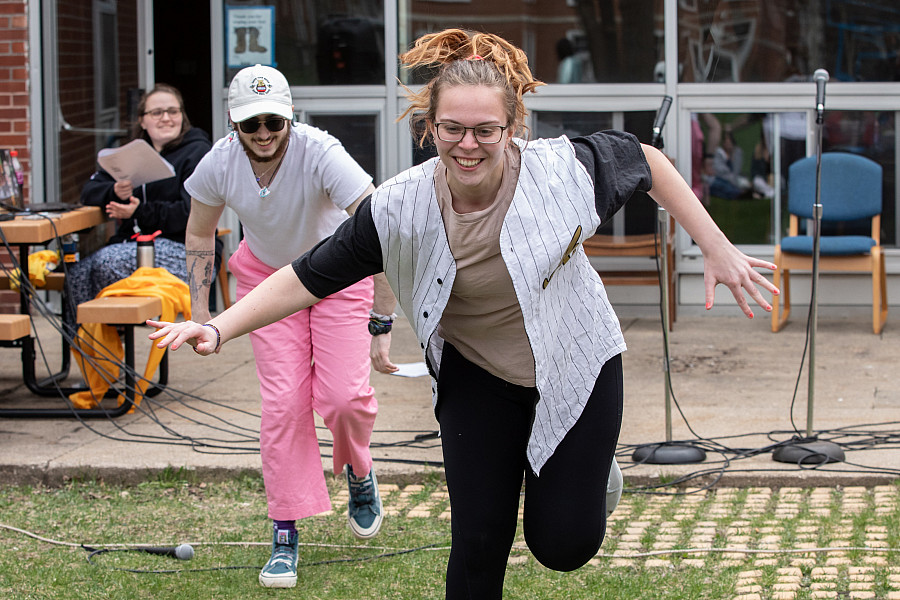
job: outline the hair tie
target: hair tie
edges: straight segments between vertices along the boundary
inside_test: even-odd
[[[480,55],[474,54],[473,55],[467,58],[466,60],[485,60]]]

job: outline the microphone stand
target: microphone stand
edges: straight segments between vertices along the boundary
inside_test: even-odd
[[[818,305],[817,298],[819,271],[821,227],[823,207],[821,203],[821,168],[823,139],[824,105],[817,105],[816,132],[816,178],[815,203],[813,207],[813,240],[809,336],[809,349],[807,411],[806,438],[778,447],[773,453],[773,461],[796,464],[818,464],[845,461],[844,449],[832,442],[819,440],[812,433],[815,387],[815,355]]]
[[[665,420],[665,442],[641,446],[634,451],[631,458],[634,463],[661,464],[685,464],[701,462],[707,458],[704,450],[687,442],[672,442],[671,382],[669,364],[669,280],[668,249],[669,227],[669,214],[661,207],[657,208],[657,223],[660,234],[660,267],[659,271],[660,289],[660,308],[662,324],[664,359],[663,364]],[[653,145],[662,150],[663,144],[660,131],[671,99],[667,96],[664,100],[653,129]]]

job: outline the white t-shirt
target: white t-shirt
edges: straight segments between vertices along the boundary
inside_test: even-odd
[[[235,211],[242,224],[245,239],[254,255],[266,264],[276,269],[285,266],[332,233],[347,216],[345,209],[363,194],[372,179],[346,151],[337,139],[326,132],[305,124],[294,124],[291,129],[291,137],[283,162],[269,188],[270,194],[263,198],[259,196],[260,189],[247,156],[235,132],[217,141],[185,182],[185,188],[193,199],[211,206],[227,206]]]

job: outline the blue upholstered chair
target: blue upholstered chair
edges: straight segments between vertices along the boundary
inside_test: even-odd
[[[830,152],[822,154],[820,199],[822,206],[822,230],[827,233],[831,224],[869,219],[871,223],[871,235],[821,235],[819,272],[869,272],[872,277],[872,299],[873,331],[877,334],[881,332],[888,313],[885,264],[880,241],[880,232],[882,205],[882,167],[874,161],[858,155],[840,152]],[[785,325],[790,313],[790,270],[812,270],[813,237],[811,223],[805,235],[800,235],[800,223],[802,219],[812,219],[815,199],[816,156],[799,159],[789,169],[788,211],[790,216],[789,233],[775,249],[774,263],[779,267],[774,276],[774,284],[782,290],[781,296],[774,296],[772,316],[772,331],[777,332]]]

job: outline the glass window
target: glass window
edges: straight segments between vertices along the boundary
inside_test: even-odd
[[[329,114],[317,114],[311,113],[306,116],[308,124],[326,131],[340,140],[346,150],[366,172],[372,176],[375,186],[379,184],[377,167],[378,163],[377,150],[377,115]]]
[[[680,0],[678,4],[678,36],[680,80],[684,82],[776,82],[808,79],[817,68],[825,68],[834,79],[842,81],[896,81],[900,76],[900,7],[895,0],[830,0],[823,2],[794,0]]]
[[[609,129],[619,129],[635,134],[642,143],[649,143],[652,132],[652,125],[655,113],[651,111],[620,112],[616,113],[549,111],[533,111],[533,137],[556,137],[564,134],[571,138]],[[634,195],[613,219],[602,225],[598,231],[604,233],[618,233],[627,235],[651,233],[655,231],[657,204],[643,192]]]
[[[422,143],[421,148],[419,143],[422,134],[426,128],[425,124],[420,121],[415,124],[410,126],[410,133],[412,140],[412,165],[418,165],[438,155],[437,150],[430,136],[426,136]]]
[[[613,113],[555,111],[542,110],[533,112],[533,135],[537,138],[550,138],[565,135],[573,137],[613,128]]]
[[[663,2],[656,0],[546,0],[514,3],[507,0],[482,0],[464,4],[442,0],[412,0],[400,6],[400,52],[405,51],[420,35],[448,28],[466,28],[493,33],[503,37],[525,50],[535,78],[548,83],[585,83],[646,82],[661,81],[664,75],[663,60]],[[420,74],[410,74],[403,70],[399,76],[407,83],[422,83]]]
[[[32,138],[32,153],[43,153],[44,173],[35,172],[31,183],[42,177],[46,186],[42,198],[32,196],[32,202],[77,202],[82,188],[96,168],[96,150],[117,145],[126,133],[127,117],[125,100],[139,84],[134,63],[118,57],[136,57],[140,53],[136,46],[138,22],[134,6],[109,0],[95,0],[91,2],[40,2],[40,15],[50,21],[50,30],[44,29],[45,42],[43,58],[45,118],[43,139]],[[40,113],[31,117],[40,119]]]
[[[225,38],[226,42],[225,81],[229,82],[241,67],[258,63],[269,64],[283,72],[291,86],[384,84],[384,2],[377,0],[309,0],[302,2],[287,0],[232,0],[225,3]],[[251,10],[256,7],[257,14]]]
[[[823,152],[847,152],[861,155],[873,160],[882,166],[882,182],[883,198],[881,222],[881,242],[883,246],[897,246],[896,191],[896,176],[895,112],[867,111],[826,111],[822,138]],[[869,235],[870,228],[867,220],[852,231],[843,230],[842,233],[851,233],[861,235]],[[823,235],[827,235],[829,231],[824,224],[822,230]]]
[[[98,97],[99,103],[98,110],[102,111],[110,109],[118,109],[118,71],[117,66],[118,56],[116,40],[117,26],[117,17],[112,6],[112,11],[108,11],[109,5],[100,5],[108,10],[101,10],[98,22],[98,34],[99,42],[96,47],[100,67],[98,75]]]
[[[787,202],[789,167],[796,161],[815,152],[814,148],[807,149],[807,138],[814,139],[815,134],[805,112],[781,113],[693,113],[692,186],[717,224],[735,244],[775,244],[786,234],[788,225]],[[883,168],[882,245],[896,247],[895,113],[874,111],[826,111],[823,132],[823,152],[838,151],[863,155],[879,163]],[[842,226],[862,235],[868,235],[868,222],[854,229],[852,224]],[[823,225],[823,234],[828,234],[827,225]]]
[[[720,228],[735,244],[771,244],[776,242],[774,234],[779,215],[786,220],[786,214],[781,214],[781,199],[786,190],[786,175],[790,164],[806,155],[807,124],[805,112],[777,113],[696,113],[692,115],[692,187]],[[776,134],[779,142],[773,141]]]

